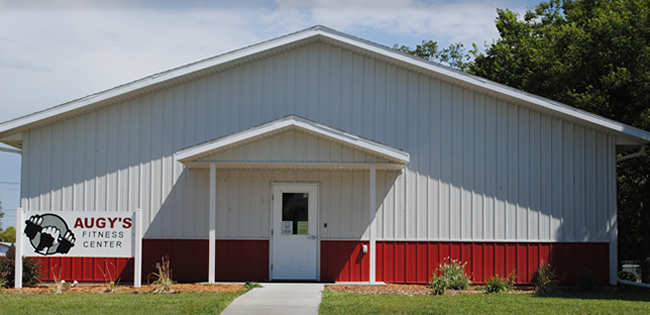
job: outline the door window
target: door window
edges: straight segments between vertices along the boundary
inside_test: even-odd
[[[282,193],[282,235],[306,235],[309,233],[308,228],[308,209],[309,193]]]

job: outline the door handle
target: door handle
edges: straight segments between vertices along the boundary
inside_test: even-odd
[[[311,235],[307,238],[311,240],[312,240],[317,238],[316,235]]]

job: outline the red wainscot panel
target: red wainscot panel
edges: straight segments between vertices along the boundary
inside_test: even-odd
[[[156,263],[162,263],[162,257],[167,256],[170,262],[170,268],[172,272],[172,279],[179,282],[186,282],[207,281],[208,277],[208,266],[209,248],[207,239],[200,240],[194,239],[143,239],[143,246],[142,250],[143,256],[142,271],[143,283],[156,280],[148,276],[153,272],[157,272]]]
[[[148,281],[147,276],[153,272],[157,271],[155,267],[157,262],[161,262],[162,256],[169,256],[172,279],[181,282],[188,282],[207,281],[208,275],[208,240],[149,239],[143,239],[143,256],[142,269],[143,281]],[[264,281],[268,279],[269,254],[268,240],[216,240],[216,281]],[[54,281],[55,277],[66,280],[76,280],[80,282],[104,282],[108,280],[118,280],[124,282],[133,282],[133,258],[83,257],[39,257],[42,264],[43,281]]]
[[[501,277],[505,277],[516,268],[517,274],[517,284],[530,284],[532,280],[532,274],[537,268],[541,260],[549,262],[555,267],[558,274],[558,280],[563,284],[575,284],[577,281],[576,272],[584,268],[588,268],[596,273],[601,284],[608,284],[609,270],[609,243],[514,243],[492,242],[415,242],[377,241],[377,280],[392,283],[415,283],[426,284],[431,277],[432,273],[447,256],[467,263],[466,271],[475,283],[484,283],[491,276],[497,274]]]
[[[134,262],[133,258],[92,257],[37,257],[42,264],[41,271],[42,276],[41,280],[45,282],[52,282],[56,280],[60,280],[86,282],[102,282],[119,280],[120,281],[133,282],[133,276]]]
[[[321,281],[352,282],[365,282],[369,281],[369,255],[363,253],[363,245],[368,245],[368,241],[321,241],[320,245],[321,249],[320,265],[321,275]]]
[[[172,279],[181,282],[188,282],[207,281],[208,275],[209,240],[183,240],[161,239],[149,239],[143,246],[143,276],[155,270],[155,263],[160,262],[161,256],[168,255],[171,261]],[[268,281],[269,255],[269,240],[216,240],[215,267],[216,281]]]
[[[237,281],[241,282],[248,281],[268,281],[269,277],[269,240],[216,240],[216,281]],[[206,275],[205,279],[207,279],[207,261],[206,264]]]

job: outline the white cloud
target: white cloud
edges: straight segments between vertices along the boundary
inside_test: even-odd
[[[475,43],[482,48],[484,42],[490,43],[499,36],[494,21],[497,15],[496,8],[510,8],[521,13],[528,7],[534,6],[535,1],[511,1],[507,0],[481,1],[472,0],[458,1],[426,1],[406,0],[402,1],[376,0],[277,0],[277,9],[271,12],[265,19],[269,24],[281,25],[288,31],[300,29],[300,26],[321,24],[357,36],[376,36],[376,38],[365,38],[391,47],[394,43],[413,45],[429,39],[436,40],[443,46],[458,42],[468,45]]]
[[[249,25],[246,15],[234,10],[188,10],[178,14],[171,11],[119,10],[17,10],[0,18],[0,42],[4,48],[0,52],[0,122],[49,107],[102,90],[154,73],[262,40]]]

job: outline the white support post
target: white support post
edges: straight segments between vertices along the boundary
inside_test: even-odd
[[[618,279],[618,237],[617,214],[617,191],[615,182],[616,178],[616,162],[609,167],[610,176],[609,195],[611,196],[609,199],[610,206],[609,219],[609,240],[610,238],[609,249],[610,285],[617,285]]]
[[[141,287],[142,273],[142,213],[142,209],[136,209],[135,213],[134,242],[134,287],[139,288]]]
[[[208,283],[215,283],[216,277],[215,273],[216,255],[216,166],[215,162],[210,164],[209,185],[209,262],[208,279]]]
[[[17,208],[16,215],[16,233],[15,256],[15,288],[18,289],[22,288],[23,272],[23,267],[22,258],[24,244],[22,235],[24,230],[23,209],[21,208]]]
[[[376,209],[376,165],[370,165],[370,195],[370,200],[369,231],[369,242],[370,264],[369,277],[370,284],[376,284],[376,229],[375,225]]]

